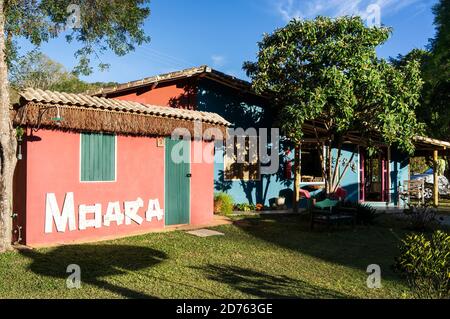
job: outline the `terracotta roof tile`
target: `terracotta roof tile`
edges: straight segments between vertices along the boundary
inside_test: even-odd
[[[118,100],[80,94],[64,93],[29,88],[19,94],[25,101],[41,103],[58,104],[62,106],[75,106],[87,108],[92,108],[123,112],[144,114],[192,121],[196,120],[208,123],[226,126],[232,125],[218,114],[214,113],[196,111],[173,108],[165,106],[158,106],[129,101]]]

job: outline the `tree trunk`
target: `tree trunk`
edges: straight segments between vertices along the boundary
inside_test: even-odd
[[[300,194],[301,174],[301,164],[300,162],[301,158],[300,154],[301,150],[300,144],[295,147],[294,169],[294,186],[293,203],[294,213],[298,213],[299,211]]]
[[[327,145],[326,158],[327,156],[326,161],[327,165],[326,170],[326,188],[325,186],[326,195],[328,196],[331,194],[333,186],[333,182],[332,163],[332,152],[331,143],[329,143],[328,147]]]
[[[5,29],[4,0],[0,0],[0,252],[11,249],[12,233],[12,207],[13,179],[14,169],[16,162],[15,154],[17,141],[16,141],[14,128],[10,119],[10,102],[7,63],[5,57]]]

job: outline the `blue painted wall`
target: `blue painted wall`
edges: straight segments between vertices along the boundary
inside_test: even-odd
[[[235,128],[240,127],[244,129],[252,127],[256,129],[272,127],[272,118],[269,113],[264,111],[265,101],[239,91],[206,79],[199,80],[198,88],[197,105],[198,110],[218,113],[233,124]],[[224,170],[223,158],[224,154],[224,150],[220,147],[216,147],[215,152],[215,191],[229,193],[233,198],[235,203],[242,203],[263,204],[269,206],[272,199],[281,196],[286,197],[287,206],[292,206],[293,182],[293,178],[285,178],[282,167],[277,174],[271,175],[262,175],[260,181],[226,181],[223,176]],[[280,167],[284,162],[292,159],[293,154],[286,156],[281,150],[280,155]],[[285,144],[279,148],[285,147],[291,149],[293,148]]]
[[[340,182],[340,186],[347,191],[347,200],[354,202],[359,201],[360,175],[359,171],[360,169],[360,161],[359,150],[357,145],[352,145],[346,144],[342,146],[341,154],[339,164],[339,174],[344,174]],[[338,150],[333,148],[332,153],[333,159],[333,167],[335,167],[338,155]],[[345,169],[346,170],[345,175],[344,173]],[[348,168],[346,169],[348,163]]]
[[[201,79],[198,84],[197,109],[201,111],[214,112],[221,115],[236,127],[247,128],[253,127],[257,129],[272,127],[272,121],[273,117],[266,108],[265,101],[239,91],[206,79]],[[233,198],[235,203],[245,203],[270,205],[272,200],[280,196],[285,196],[288,206],[292,208],[293,176],[286,178],[284,170],[284,162],[293,160],[293,148],[289,145],[283,145],[279,148],[292,150],[288,156],[280,151],[280,169],[278,173],[273,175],[262,175],[260,181],[226,181],[223,176],[224,170],[224,149],[216,146],[215,153],[215,191],[229,193]],[[360,158],[356,145],[349,145],[343,147],[339,169],[342,173],[347,163],[351,159],[353,152],[357,152],[340,184],[348,192],[348,200],[355,202],[360,200]],[[409,157],[392,148],[391,153],[390,169],[391,191],[391,205],[398,205],[398,188],[403,186],[405,180],[409,180]],[[337,158],[337,150],[333,148],[332,157]],[[313,197],[322,191],[319,190],[312,192]],[[300,205],[305,208],[307,202],[303,200]],[[386,205],[386,203],[374,203],[374,205]],[[307,188],[307,184],[300,186]]]
[[[223,159],[224,155],[224,151],[222,147],[216,147],[215,154],[215,164],[214,168],[215,182],[215,192],[224,192],[231,195],[233,198],[235,203],[242,203],[270,205],[272,200],[280,196],[285,196],[288,207],[292,207],[293,185],[293,179],[286,180],[281,178],[277,175],[262,175],[260,181],[226,181],[223,176],[224,168]],[[280,169],[280,174],[282,173]]]
[[[394,205],[398,205],[402,206],[405,204],[403,200],[399,199],[398,192],[404,188],[404,182],[410,179],[409,166],[409,156],[393,148],[391,149],[390,176],[391,185],[390,186],[391,201]]]

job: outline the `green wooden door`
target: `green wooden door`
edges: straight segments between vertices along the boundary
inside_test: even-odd
[[[190,158],[190,141],[173,140],[168,137],[165,141],[165,222],[166,225],[173,225],[190,224],[190,160],[186,164],[185,162],[179,163],[173,161],[171,156],[173,148],[183,146],[183,149],[187,152],[186,157]]]

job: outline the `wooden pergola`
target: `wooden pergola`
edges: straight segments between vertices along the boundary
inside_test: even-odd
[[[450,142],[443,141],[431,138],[426,137],[416,136],[414,140],[416,147],[416,156],[428,156],[432,155],[433,161],[434,188],[433,193],[433,203],[436,207],[439,206],[439,185],[438,164],[438,160],[439,156],[450,156]]]
[[[433,197],[433,204],[437,207],[439,204],[439,186],[438,163],[439,156],[450,156],[450,142],[440,140],[421,136],[416,136],[414,139],[415,149],[416,147],[415,156],[419,157],[422,156],[426,157],[431,156],[433,159],[434,184]],[[303,143],[316,143],[320,141],[325,141],[323,135],[327,132],[326,128],[322,126],[320,121],[314,121],[305,123],[303,130],[307,136],[303,139]],[[363,137],[359,136],[358,132],[346,134],[345,139],[359,145],[366,145],[368,141]],[[373,138],[383,144],[380,137],[374,134]]]

